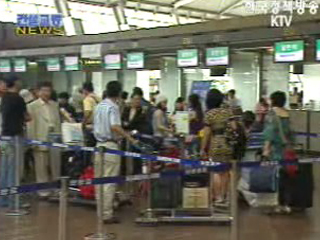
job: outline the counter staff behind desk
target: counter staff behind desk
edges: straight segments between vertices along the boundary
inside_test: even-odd
[[[117,104],[122,90],[122,87],[120,83],[116,81],[112,81],[107,84],[106,94],[106,98],[100,103],[97,106],[94,113],[94,135],[97,140],[97,147],[106,147],[104,148],[119,150],[119,146],[118,141],[119,137],[123,137],[132,144],[136,144],[138,142],[125,132],[125,131],[121,126],[121,117],[119,107]],[[120,172],[121,156],[106,153],[103,160],[98,153],[97,156],[96,154],[94,168],[96,177],[100,177],[100,174],[102,165],[102,161],[104,161],[103,177],[118,176]],[[106,224],[117,223],[120,221],[114,216],[113,207],[113,202],[116,188],[116,184],[105,184],[104,186],[103,207],[103,217]],[[98,193],[95,199],[99,198]]]

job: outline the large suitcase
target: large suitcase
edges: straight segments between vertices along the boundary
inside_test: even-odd
[[[179,177],[168,177],[159,179],[152,181],[152,186],[151,184],[152,189],[151,196],[151,208],[156,209],[167,209],[176,208],[180,205],[182,200],[181,185],[181,178]]]
[[[287,205],[294,208],[305,209],[313,207],[313,192],[314,188],[313,169],[312,164],[298,164],[298,174],[294,177],[288,175],[284,168],[280,169],[279,176],[279,205]]]

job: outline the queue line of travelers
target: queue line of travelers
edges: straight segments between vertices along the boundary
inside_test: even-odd
[[[113,149],[120,149],[119,139],[125,139],[133,145],[139,144],[129,133],[132,129],[144,134],[152,134],[157,137],[171,136],[175,133],[174,120],[176,111],[188,111],[190,118],[190,134],[202,136],[199,151],[202,158],[209,158],[214,161],[227,162],[234,158],[231,141],[238,126],[241,113],[241,102],[236,96],[236,90],[230,90],[226,96],[217,89],[209,90],[205,101],[206,111],[203,110],[203,105],[199,96],[195,94],[189,95],[188,104],[180,96],[175,103],[175,110],[171,115],[167,115],[167,107],[168,99],[160,93],[153,97],[154,104],[149,102],[144,98],[143,90],[135,86],[130,97],[130,103],[125,103],[128,93],[123,93],[121,84],[117,81],[109,82],[102,98],[94,94],[94,88],[91,82],[84,83],[80,93],[79,88],[71,98],[68,93],[57,94],[57,103],[55,99],[52,84],[45,82],[40,82],[36,91],[21,90],[21,84],[18,78],[12,77],[0,82],[1,112],[1,134],[7,136],[27,136],[35,140],[48,141],[51,133],[61,133],[61,121],[74,122],[82,122],[86,146],[101,146]],[[259,123],[264,130],[265,142],[263,149],[264,156],[274,160],[282,160],[285,145],[277,135],[279,131],[279,120],[286,136],[290,136],[289,116],[285,108],[286,97],[282,91],[271,94],[271,108],[263,98],[257,105],[255,122]],[[60,176],[60,166],[59,161],[52,161],[48,149],[43,147],[34,147],[35,169],[37,182],[46,182],[56,179]],[[13,185],[12,179],[14,175],[7,171],[12,163],[12,148],[8,147],[5,143],[1,143],[1,159],[0,180],[1,188]],[[114,155],[107,154],[103,160],[97,155],[94,160],[95,171],[100,173],[102,160],[106,161],[104,172],[105,176],[119,176],[121,157]],[[214,182],[214,201],[218,203],[226,201],[229,178],[229,172],[218,174]],[[106,184],[105,188],[104,219],[106,223],[117,222],[112,209],[112,203],[115,192],[115,184]],[[1,206],[11,207],[12,199],[0,198]],[[53,193],[44,191],[39,193],[41,197],[47,197]],[[82,112],[78,109],[82,105]],[[139,169],[141,164],[134,168]]]

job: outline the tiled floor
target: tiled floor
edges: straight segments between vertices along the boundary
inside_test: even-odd
[[[292,216],[271,217],[263,215],[259,211],[251,209],[245,209],[241,210],[240,223],[240,240],[316,240],[320,239],[320,202],[319,185],[316,190],[314,207],[309,210],[307,214]],[[123,223],[116,225],[107,226],[108,231],[116,234],[118,240],[221,240],[225,240],[229,239],[230,226],[202,226],[164,225],[156,227],[144,227],[138,226],[133,222],[135,215],[133,209],[126,207],[120,214]],[[58,240],[58,205],[49,203],[41,202],[33,206],[31,215],[21,217],[9,217],[5,216],[4,212],[0,210],[0,240]],[[68,217],[68,240],[74,240],[83,239],[85,235],[95,231],[95,213],[94,209],[81,207],[70,206]],[[317,184],[320,175],[318,169],[315,172]]]

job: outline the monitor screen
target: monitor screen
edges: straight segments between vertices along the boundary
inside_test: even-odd
[[[196,49],[186,49],[184,50],[178,50],[178,56],[177,61],[178,67],[194,67],[198,66],[198,50]]]
[[[320,39],[316,40],[316,60],[319,61],[320,61]]]
[[[275,43],[274,54],[274,58],[275,62],[285,62],[283,63],[290,62],[296,62],[303,61],[304,59],[304,41],[302,40],[298,40],[296,41],[289,41],[279,42]]]
[[[144,53],[142,52],[136,52],[132,53],[128,53],[127,56],[127,69],[140,69],[144,68]]]
[[[229,48],[227,47],[217,47],[213,48],[210,48],[206,49],[206,66],[225,66],[229,65]]]
[[[107,70],[120,70],[121,68],[121,55],[119,54],[108,54],[104,56],[104,68]]]

